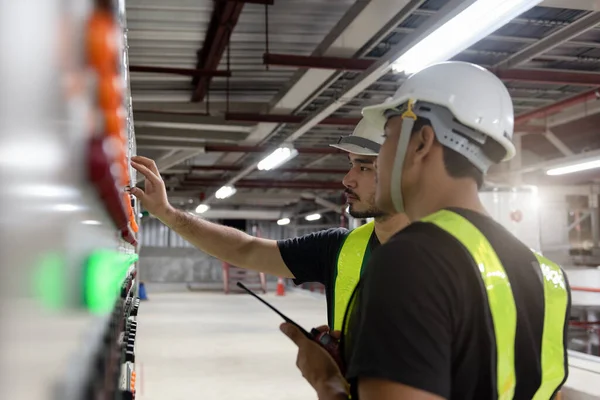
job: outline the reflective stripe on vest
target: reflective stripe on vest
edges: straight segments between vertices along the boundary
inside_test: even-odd
[[[515,341],[517,321],[516,308],[509,279],[495,251],[483,234],[465,218],[451,211],[443,210],[424,218],[423,222],[433,223],[453,236],[466,247],[477,265],[485,288],[493,322],[496,346],[496,387],[499,400],[513,399],[516,385],[515,362]],[[565,378],[565,368],[564,331],[566,310],[568,299],[563,273],[560,267],[534,252],[540,266],[543,278],[544,294],[544,327],[542,341],[542,379],[540,385],[533,400],[549,399]]]
[[[507,275],[494,250],[487,240],[476,227],[463,217],[450,211],[442,210],[423,219],[423,221],[432,223],[449,233],[465,246],[473,258],[480,272],[486,291],[493,322],[497,351],[496,368],[498,400],[512,399],[516,385],[515,366],[514,360],[515,356],[514,349],[517,319],[515,302]]]
[[[351,231],[346,238],[340,250],[337,260],[333,299],[332,319],[333,323],[333,330],[341,330],[346,309],[351,296],[361,276],[361,269],[371,236],[374,230],[374,222],[370,222]]]
[[[542,382],[533,398],[535,400],[550,399],[558,387],[566,379],[565,362],[564,331],[565,320],[568,304],[568,295],[562,268],[533,250],[541,269],[543,278],[545,305],[541,360],[542,370]]]

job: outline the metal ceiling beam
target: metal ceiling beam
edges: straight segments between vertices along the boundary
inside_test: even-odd
[[[347,174],[349,170],[345,169],[337,169],[315,168],[278,168],[275,172],[282,173],[300,173],[307,174],[311,173],[316,174]],[[189,168],[193,171],[239,171],[243,168],[241,166],[233,165],[212,165],[208,166],[192,166]]]
[[[504,70],[497,70],[493,71],[499,78],[506,81],[529,82],[570,85],[575,86],[600,86],[600,73],[576,72],[572,72],[552,70],[532,69],[506,69]]]
[[[327,209],[335,212],[339,214],[343,214],[343,209],[345,205],[340,204],[336,204],[330,201],[316,195],[312,193],[304,192],[306,193],[302,193],[302,198],[313,200],[317,204],[327,208]]]
[[[596,98],[591,98],[586,100],[585,100],[580,103],[566,107],[565,109],[554,114],[549,115],[541,119],[532,120],[528,124],[531,126],[543,129],[542,133],[544,133],[546,128],[551,128],[570,123],[595,114],[600,114],[600,101]]]
[[[136,127],[136,139],[159,140],[165,140],[191,142],[221,141],[236,142],[244,140],[247,135],[247,132],[224,131],[219,131],[192,129],[178,129],[155,127],[148,126],[146,127]]]
[[[162,150],[178,150],[195,149],[204,150],[206,145],[202,142],[188,141],[166,140],[161,140],[141,138],[136,138],[136,147],[139,149]]]
[[[544,7],[550,7],[563,9],[567,8],[573,10],[599,11],[600,11],[600,2],[597,0],[570,0],[566,3],[565,0],[544,0],[538,5]]]
[[[470,6],[476,0],[450,0],[433,16],[428,19],[412,34],[402,40],[388,51],[382,58],[378,59],[375,63],[347,85],[341,92],[339,96],[329,101],[317,112],[313,115],[307,118],[294,133],[289,136],[286,141],[293,142],[310,130],[322,120],[330,115],[352,99],[363,90],[367,88],[390,70],[392,63],[413,46],[426,37],[431,33]],[[402,11],[408,16],[420,5],[420,2],[414,1]]]
[[[238,113],[225,113],[225,120],[230,121],[250,122],[267,123],[300,123],[306,118],[302,116],[290,115],[266,114]],[[322,120],[319,124],[328,125],[344,125],[353,126],[357,125],[361,118],[348,118],[330,117]]]
[[[570,156],[574,155],[574,152],[550,130],[548,130],[544,133],[544,137],[552,144],[565,156]]]
[[[520,115],[515,118],[515,126],[524,125],[534,119],[543,119],[552,114],[555,114],[569,107],[578,105],[579,104],[594,100],[598,100],[598,91],[594,89],[568,98],[553,104],[548,105]]]
[[[164,67],[154,66],[130,65],[128,70],[131,72],[156,73],[163,74],[172,74],[186,76],[190,76],[197,77],[195,76],[226,77],[231,77],[231,71],[222,71],[201,69],[185,68]]]
[[[312,180],[290,181],[284,181],[260,179],[239,180],[235,184],[235,188],[250,188],[267,189],[271,188],[288,189],[300,189],[305,190],[312,189],[316,190],[320,189],[325,190],[342,190],[344,187],[341,181],[316,181]],[[215,179],[195,178],[189,177],[182,182],[180,187],[188,190],[193,187],[218,187],[223,186],[223,179]]]
[[[243,191],[239,191],[235,196],[225,199],[221,199],[218,203],[227,205],[252,204],[254,205],[259,204],[267,206],[282,206],[286,204],[297,202],[300,198],[300,193],[286,193],[278,192],[270,193],[267,197],[262,189],[254,191],[245,190]],[[170,190],[168,193],[169,198],[175,202],[185,202],[189,203],[189,199],[200,200],[201,191],[197,190],[183,190],[178,189],[174,190]]]
[[[270,150],[273,150],[273,148],[266,147],[252,146],[241,146],[219,145],[205,145],[206,152],[210,152],[255,153],[266,153]],[[296,148],[299,154],[343,154],[342,151],[335,148],[329,147],[318,147],[314,148]],[[251,171],[255,169],[256,165],[253,165]]]
[[[427,19],[420,28],[389,50],[387,54],[351,82],[339,96],[327,103],[321,110],[311,117],[307,117],[305,121],[294,133],[281,143],[292,142],[298,138],[349,101],[361,91],[365,89],[390,70],[392,62],[407,50],[472,4],[476,0],[451,0],[433,16]],[[357,40],[365,40],[365,29],[372,29],[378,26],[383,28],[375,31],[373,39],[379,39],[381,34],[389,32],[419,8],[423,0],[412,0],[405,3],[394,0],[389,0],[385,2],[369,2],[365,9],[369,9],[375,13],[367,16],[366,25],[354,27],[356,31]],[[255,162],[229,180],[225,185],[231,185],[250,173],[256,168],[257,162]],[[301,89],[306,95],[299,105],[304,103],[314,95],[302,88]],[[285,96],[278,100],[274,108],[282,107],[285,102]],[[270,133],[277,125],[273,123],[269,126],[264,126],[260,129],[266,129]],[[389,7],[400,7],[397,13],[389,14]],[[333,76],[332,72],[324,75],[323,84]],[[210,195],[204,202],[208,203],[213,200],[214,195]],[[340,38],[341,45],[348,38]],[[380,14],[387,9],[388,15]],[[378,19],[373,17],[379,15]]]
[[[244,6],[244,2],[224,1],[213,2],[214,6],[212,16],[204,41],[203,47],[197,53],[198,60],[197,69],[208,70],[216,70],[228,44],[230,35],[237,23],[240,15]],[[192,102],[199,102],[203,101],[208,89],[211,78],[210,76],[193,77],[192,83],[195,87],[192,97]]]
[[[302,56],[287,54],[263,53],[263,64],[268,65],[285,66],[297,68],[315,68],[337,70],[360,71],[364,71],[373,64],[374,60],[336,57],[328,57]]]
[[[156,160],[156,164],[159,171],[165,170],[186,160],[204,152],[204,148],[199,148],[191,149],[183,149],[160,159]],[[143,182],[146,178],[141,174],[137,172],[136,179],[137,183]]]
[[[134,111],[134,119],[136,126],[147,123],[174,124],[178,124],[180,128],[188,127],[191,129],[200,129],[218,131],[242,132],[247,133],[251,131],[253,127],[249,125],[244,125],[236,124],[219,117],[210,117],[205,114],[193,113],[184,113],[160,111]]]
[[[493,71],[498,77],[504,80],[522,82],[533,82],[553,84],[577,85],[588,86],[600,86],[600,74],[596,73],[580,72],[573,72],[549,70],[533,69],[523,69],[521,70],[511,69],[509,70],[497,70]],[[376,60],[333,57],[300,56],[285,54],[264,54],[263,59],[264,63],[268,65],[273,65],[286,66],[300,68],[312,68],[342,70],[353,71],[363,71],[369,68]]]
[[[600,22],[600,12],[591,12],[552,34],[546,36],[542,39],[531,45],[513,54],[494,66],[495,69],[509,69],[525,63],[539,55],[545,53],[558,46],[562,43],[574,38],[591,29],[595,28]]]
[[[405,18],[401,10],[409,4],[409,0],[380,0],[376,1],[362,0],[356,0],[336,25],[317,47],[312,54],[318,56],[354,57],[361,56],[370,50],[371,46],[376,44],[387,35]],[[282,87],[269,106],[269,113],[276,114],[288,114],[299,111],[323,90],[328,83],[334,81],[339,74],[332,70],[301,69],[296,72],[288,85]],[[277,123],[259,123],[244,144],[251,145],[260,143],[273,134],[278,125]],[[227,155],[223,161],[232,162],[238,161],[241,155]]]

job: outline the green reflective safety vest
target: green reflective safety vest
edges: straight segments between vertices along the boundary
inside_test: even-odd
[[[493,325],[497,358],[492,376],[495,376],[498,400],[513,399],[516,384],[515,363],[515,340],[517,324],[516,306],[508,276],[495,251],[482,233],[465,218],[451,211],[442,210],[422,219],[423,222],[433,223],[453,236],[468,250],[479,270],[482,281],[485,288]],[[559,266],[532,250],[538,262],[543,282],[544,300],[544,316],[541,353],[542,380],[533,400],[549,399],[566,378],[564,333],[568,300],[568,295],[563,271]]]
[[[334,290],[329,312],[329,326],[336,330],[341,330],[346,309],[352,294],[361,277],[363,268],[368,262],[370,255],[369,242],[374,230],[374,222],[370,222],[351,231],[345,239],[338,254],[335,273],[334,274]]]

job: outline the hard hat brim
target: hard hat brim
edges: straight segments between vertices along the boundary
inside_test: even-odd
[[[338,144],[330,144],[329,146],[339,149],[346,152],[359,155],[372,156],[377,156],[378,153],[364,147],[353,144],[347,143],[342,143]]]
[[[371,126],[380,131],[383,132],[387,121],[387,119],[384,114],[386,110],[392,109],[398,107],[398,106],[407,102],[409,98],[399,98],[391,101],[365,107],[362,110],[362,114],[363,116]]]

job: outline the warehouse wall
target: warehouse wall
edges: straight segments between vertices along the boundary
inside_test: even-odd
[[[140,278],[143,282],[162,283],[222,283],[222,262],[195,248],[174,232],[165,226],[157,219],[145,217],[141,223]],[[248,221],[248,233],[266,238],[277,239],[294,236],[292,229],[279,226],[274,223],[261,221]],[[269,279],[276,279],[274,276]]]
[[[147,217],[142,220],[140,262],[140,277],[144,282],[165,283],[222,283],[222,278],[221,262],[195,248],[161,223],[156,219]],[[569,247],[568,214],[568,204],[565,196],[541,193],[540,212],[540,223],[541,249],[544,254],[559,263],[566,266],[572,263],[568,253]],[[312,231],[325,228],[325,226],[317,225],[294,230],[288,227],[281,227],[272,222],[260,221],[248,221],[248,233],[271,239],[280,239],[306,234]],[[271,281],[276,278],[270,277]]]

